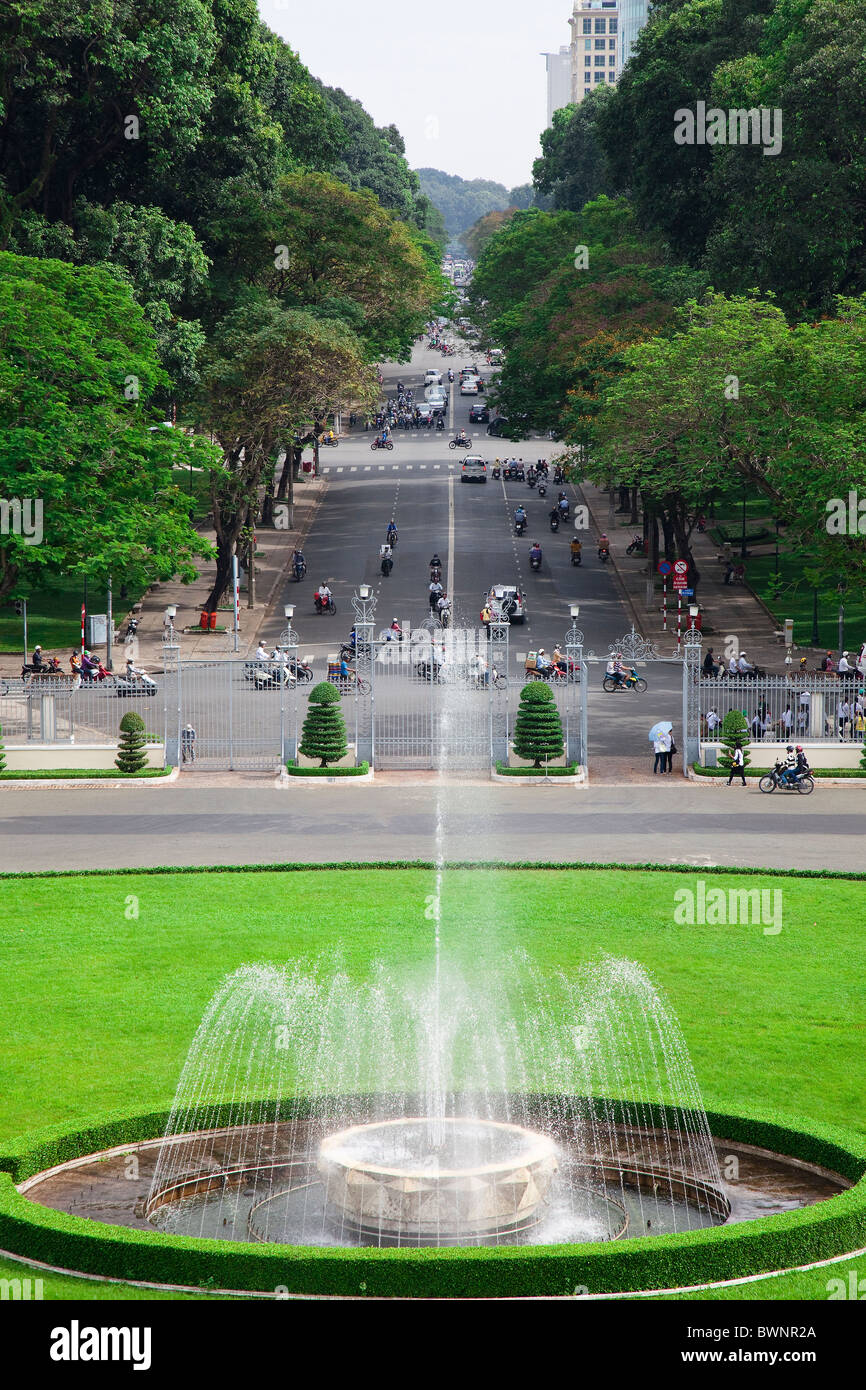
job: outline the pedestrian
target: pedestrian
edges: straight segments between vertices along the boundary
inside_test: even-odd
[[[850,723],[852,718],[852,713],[851,706],[846,698],[838,705],[837,715],[840,741],[845,741],[847,727]]]
[[[706,724],[708,736],[711,740],[714,736],[715,730],[721,723],[721,718],[714,707],[708,713],[706,717]]]
[[[734,750],[727,785],[730,786],[735,775],[739,775],[743,787],[747,786],[744,771],[744,753],[742,747],[738,744]]]
[[[673,757],[678,751],[673,731],[672,729],[667,735],[667,745],[666,754],[667,772],[673,774]]]
[[[793,713],[789,702],[778,722],[779,727],[786,743],[789,741],[792,734],[793,722]]]
[[[191,724],[187,724],[181,733],[181,754],[183,763],[196,761],[196,756],[195,745],[197,736],[196,732]]]
[[[803,734],[808,732],[811,718],[811,692],[805,689],[800,696],[797,722],[798,726],[798,732]]]
[[[653,775],[665,773],[667,746],[665,740],[665,736],[660,730],[654,741],[653,746],[655,757]]]

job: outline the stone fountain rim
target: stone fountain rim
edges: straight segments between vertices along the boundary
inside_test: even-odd
[[[510,1171],[556,1157],[557,1145],[551,1137],[509,1122],[480,1119],[469,1116],[443,1117],[440,1122],[447,1126],[470,1123],[487,1130],[507,1131],[532,1139],[532,1148],[493,1162],[462,1167],[429,1169],[400,1167],[389,1164],[370,1163],[359,1157],[353,1160],[331,1152],[332,1147],[350,1135],[367,1131],[431,1124],[429,1117],[413,1116],[350,1126],[325,1137],[319,1145],[319,1160],[328,1162],[343,1169],[396,1178],[408,1176],[441,1180]]]

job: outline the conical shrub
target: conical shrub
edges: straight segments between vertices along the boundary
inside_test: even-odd
[[[337,762],[347,754],[346,730],[342,712],[340,694],[333,683],[321,682],[314,687],[309,696],[308,711],[304,721],[299,750],[305,757],[319,758],[321,768],[331,763]]]
[[[515,754],[522,759],[533,762],[535,767],[540,767],[543,761],[559,758],[564,752],[561,718],[551,690],[546,684],[536,682],[526,686],[521,693],[513,740]]]
[[[729,771],[732,765],[734,752],[737,747],[742,747],[744,756],[744,767],[749,766],[751,759],[749,749],[750,737],[749,726],[745,716],[741,710],[731,710],[726,714],[721,726],[719,760],[719,765]]]
[[[119,728],[120,732],[118,754],[115,760],[116,768],[125,773],[135,773],[147,766],[146,745],[146,727],[140,715],[130,711],[121,718]]]

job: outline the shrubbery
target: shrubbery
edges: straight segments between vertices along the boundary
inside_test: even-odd
[[[121,772],[128,774],[136,773],[147,767],[146,740],[146,727],[142,718],[136,712],[128,711],[120,721],[119,751],[114,763]]]
[[[328,682],[321,682],[314,687],[309,696],[308,710],[303,727],[299,750],[305,757],[320,757],[320,767],[325,768],[331,763],[337,762],[347,754],[346,730],[340,703],[340,694],[335,685]]]
[[[525,686],[520,695],[520,702],[515,725],[513,744],[515,755],[533,763],[535,768],[540,768],[543,762],[561,757],[564,751],[561,719],[551,688],[543,682],[535,682]]]

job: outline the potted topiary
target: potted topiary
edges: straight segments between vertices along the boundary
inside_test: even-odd
[[[324,768],[344,758],[348,752],[345,726],[340,701],[339,691],[333,683],[321,682],[314,687],[309,696],[308,711],[304,721],[299,749],[300,753],[307,757],[320,759],[320,767]]]
[[[131,710],[121,718],[119,728],[120,732],[118,754],[115,760],[116,767],[123,773],[132,774],[139,772],[147,766],[146,743],[146,726],[141,717]]]
[[[749,750],[750,736],[748,723],[742,711],[734,709],[729,711],[725,716],[721,726],[719,760],[719,765],[730,773],[735,750],[738,746],[743,749],[743,769],[749,766],[751,760]]]
[[[543,762],[561,757],[564,752],[561,718],[551,690],[546,684],[536,682],[526,686],[521,693],[514,734],[513,745],[515,754],[526,761],[532,761],[535,768],[540,768]]]

